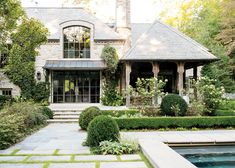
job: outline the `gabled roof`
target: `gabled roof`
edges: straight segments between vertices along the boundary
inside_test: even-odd
[[[69,21],[83,21],[88,22],[94,25],[94,39],[97,40],[123,40],[123,38],[117,33],[112,29],[97,18],[82,8],[59,8],[54,7],[50,8],[36,7],[31,7],[29,8],[25,8],[26,12],[29,17],[33,17],[38,19],[49,29],[50,33],[49,39],[60,39],[61,34],[60,25],[61,23]]]
[[[159,21],[155,21],[147,30],[147,31],[140,36],[132,46],[132,48],[128,51],[126,55],[123,56],[122,60],[157,60],[161,61],[168,60],[196,60],[194,61],[200,60],[209,61],[213,60],[217,60],[217,57],[216,57],[208,51],[208,49],[203,46],[177,30],[167,25],[162,23]],[[146,28],[145,26],[141,28]]]

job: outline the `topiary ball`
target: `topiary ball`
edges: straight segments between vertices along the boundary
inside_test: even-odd
[[[42,114],[46,116],[50,119],[53,119],[53,111],[49,108],[45,106],[44,105],[41,109]]]
[[[176,94],[169,94],[165,96],[162,100],[161,107],[160,105],[162,115],[175,116],[184,116],[186,114],[188,106],[185,100],[180,96]],[[179,110],[176,110],[177,109]]]
[[[100,142],[105,141],[114,141],[118,142],[119,140],[119,128],[116,121],[110,117],[108,116],[101,115],[93,119],[90,123],[88,127],[87,144],[89,146],[94,147],[99,146]]]
[[[97,116],[101,115],[101,112],[99,108],[95,106],[90,107],[86,108],[84,111],[83,110],[79,117],[79,124],[82,129],[87,130],[87,128],[90,122]]]

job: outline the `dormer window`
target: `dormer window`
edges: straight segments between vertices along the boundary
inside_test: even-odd
[[[90,29],[86,27],[82,26],[71,26],[63,29],[64,41],[64,58],[90,58]]]

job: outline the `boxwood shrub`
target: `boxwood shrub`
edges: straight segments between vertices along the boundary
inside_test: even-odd
[[[169,128],[178,128],[176,127],[190,128],[194,127],[201,128],[224,128],[232,126],[235,126],[235,116],[225,116],[221,117],[162,117],[142,118],[117,118],[115,119],[120,129],[125,129],[129,130],[134,129],[150,129]]]
[[[112,118],[108,116],[101,115],[94,118],[90,123],[88,127],[88,132],[86,144],[89,146],[94,147],[99,146],[100,142],[105,141],[114,141],[118,142],[119,140],[119,129],[117,124],[115,120]]]
[[[79,117],[79,125],[82,129],[87,130],[87,128],[90,122],[97,116],[101,115],[101,112],[99,108],[95,106],[92,106],[87,108],[83,111],[82,112]]]

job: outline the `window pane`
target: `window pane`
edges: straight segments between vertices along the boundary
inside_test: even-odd
[[[74,26],[72,27],[68,27],[64,29],[64,58],[90,58],[90,29],[82,26]]]

